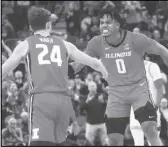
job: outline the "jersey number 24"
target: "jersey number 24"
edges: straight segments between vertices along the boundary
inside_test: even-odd
[[[60,46],[56,45],[54,45],[51,51],[51,52],[50,54],[47,46],[48,45],[42,44],[36,44],[36,48],[40,48],[44,49],[42,51],[38,56],[38,63],[41,65],[55,63],[57,63],[58,66],[62,66],[62,61],[61,57]],[[49,53],[50,55],[50,59],[48,60],[43,58]]]

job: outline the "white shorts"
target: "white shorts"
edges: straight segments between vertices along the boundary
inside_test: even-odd
[[[94,142],[96,136],[99,135],[100,139],[101,139],[101,143],[103,144],[108,142],[107,130],[106,127],[105,123],[101,124],[92,125],[88,123],[86,123],[86,131],[85,136],[88,141],[93,142]],[[100,134],[97,134],[98,133]]]

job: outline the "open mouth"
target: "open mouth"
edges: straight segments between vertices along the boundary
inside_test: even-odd
[[[103,33],[107,33],[110,32],[106,29],[103,29],[102,31]]]

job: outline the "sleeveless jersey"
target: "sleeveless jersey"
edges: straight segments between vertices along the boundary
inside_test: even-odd
[[[146,60],[144,61],[146,72],[146,74],[149,86],[149,89],[151,93],[153,101],[155,102],[153,103],[156,103],[157,95],[157,88],[155,86],[154,82],[157,80],[162,78],[159,66],[157,64],[150,61],[146,61]]]
[[[39,35],[35,35],[27,38],[27,39],[29,46],[29,53],[27,59],[28,68],[30,72],[31,78],[32,87],[33,89],[29,93],[34,94],[44,92],[62,92],[67,94],[68,90],[67,86],[68,78],[68,54],[67,49],[64,44],[62,40],[57,37],[54,37],[50,36],[46,37]]]
[[[134,48],[133,41],[133,37],[132,32],[126,31],[122,42],[119,46],[114,47],[108,44],[102,36],[98,36],[99,42],[99,44],[97,44],[99,50],[97,50],[97,52],[101,60],[107,69],[109,73],[108,82],[110,87],[117,86],[130,85],[138,83],[145,79],[146,75],[145,74],[145,70],[143,58],[143,52],[140,51],[141,49]],[[100,48],[101,46],[101,50]]]

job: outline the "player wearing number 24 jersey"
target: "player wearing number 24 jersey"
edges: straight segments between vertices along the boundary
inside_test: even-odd
[[[105,78],[109,77],[106,69],[101,62],[97,58],[93,58],[82,52],[77,49],[72,43],[68,42],[62,40],[57,37],[52,37],[49,33],[51,29],[51,23],[50,19],[51,13],[47,10],[42,8],[36,7],[31,7],[28,13],[29,22],[31,27],[34,32],[34,35],[27,38],[16,47],[11,57],[3,64],[2,69],[2,77],[4,78],[6,74],[14,69],[19,63],[23,59],[27,56],[27,63],[31,77],[30,78],[32,89],[30,92],[31,96],[30,117],[30,124],[29,122],[30,130],[30,146],[49,146],[53,145],[54,147],[55,143],[59,144],[65,141],[70,120],[74,121],[74,128],[77,128],[75,115],[70,98],[68,92],[67,84],[68,80],[68,58],[70,57],[75,61],[89,66],[98,71],[102,73]],[[74,133],[78,133],[75,130]]]
[[[105,8],[100,13],[100,29],[101,35],[93,37],[88,44],[85,53],[93,57],[99,58],[103,63],[107,69],[109,74],[107,81],[109,85],[109,95],[106,112],[107,116],[107,122],[106,122],[108,137],[109,135],[110,145],[123,145],[124,132],[126,127],[129,122],[130,110],[132,105],[135,115],[145,131],[148,126],[150,131],[146,131],[145,133],[147,137],[150,141],[152,145],[160,145],[162,144],[157,134],[157,131],[153,130],[157,124],[155,123],[156,119],[156,114],[155,107],[150,98],[149,90],[146,79],[145,69],[144,65],[143,56],[145,52],[152,54],[156,54],[161,56],[168,66],[168,50],[157,42],[149,38],[142,34],[133,33],[122,28],[123,20],[120,15],[116,12],[108,8]],[[71,64],[77,73],[82,67],[82,65]]]

